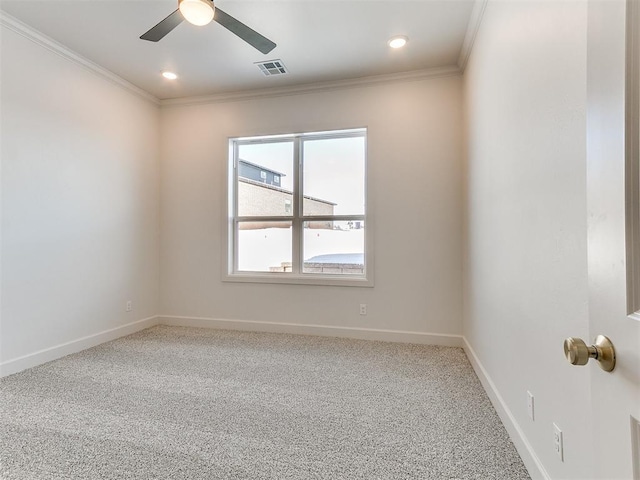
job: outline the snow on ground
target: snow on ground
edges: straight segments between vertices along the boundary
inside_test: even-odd
[[[269,267],[278,267],[284,262],[292,262],[292,228],[267,228],[269,229],[246,230],[239,230],[239,271],[269,271]],[[364,229],[329,230],[325,229],[304,229],[304,260],[318,255],[340,253],[364,253]]]

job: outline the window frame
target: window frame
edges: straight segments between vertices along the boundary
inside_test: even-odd
[[[345,130],[339,130],[250,137],[231,137],[228,142],[226,226],[226,237],[223,281],[234,282],[269,283],[317,285],[367,287],[373,287],[373,232],[370,184],[368,180],[368,158],[367,149],[368,139],[366,126]],[[362,137],[364,141],[364,154],[365,210],[363,214],[345,215],[304,215],[303,207],[304,197],[303,161],[302,154],[305,141]],[[238,184],[238,153],[241,145],[289,142],[293,142],[293,175],[292,212],[287,216],[239,216],[237,188]],[[303,263],[304,223],[318,221],[360,221],[364,223],[364,271],[363,275],[303,273]],[[258,272],[238,270],[238,223],[249,221],[281,221],[286,220],[292,222],[292,272]]]

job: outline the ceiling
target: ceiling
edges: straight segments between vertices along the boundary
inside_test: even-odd
[[[276,87],[282,87],[412,71],[455,65],[460,54],[475,0],[322,0],[216,0],[216,6],[275,42],[278,46],[267,55],[263,55],[217,23],[199,27],[184,22],[158,43],[139,40],[141,35],[177,8],[177,0],[2,0],[0,7],[6,13],[158,98],[165,99],[208,95]],[[264,76],[254,62],[281,59],[290,73],[280,76]],[[406,35],[410,41],[400,50],[391,50],[386,43],[393,35]],[[176,81],[166,80],[159,74],[164,70],[172,70],[180,76]]]

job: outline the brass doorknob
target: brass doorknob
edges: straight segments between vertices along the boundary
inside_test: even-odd
[[[601,368],[608,372],[613,370],[616,362],[615,351],[612,343],[606,336],[598,335],[595,340],[593,345],[587,346],[583,340],[579,338],[569,337],[564,342],[564,352],[567,359],[572,365],[586,365],[591,357],[598,361]]]

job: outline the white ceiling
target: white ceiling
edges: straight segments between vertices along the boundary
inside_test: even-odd
[[[177,8],[177,0],[2,0],[0,6],[3,11],[160,99],[207,95],[265,88],[297,85],[419,70],[457,64],[475,0],[325,0],[217,0],[215,5],[275,42],[277,47],[265,56],[215,22],[199,28],[185,21],[158,43],[139,40],[141,35]],[[280,58],[291,73],[283,76],[265,77],[253,63]],[[392,35],[406,35],[410,40],[402,50],[392,50],[386,44]],[[180,78],[172,82],[159,76],[162,70],[174,70]]]

